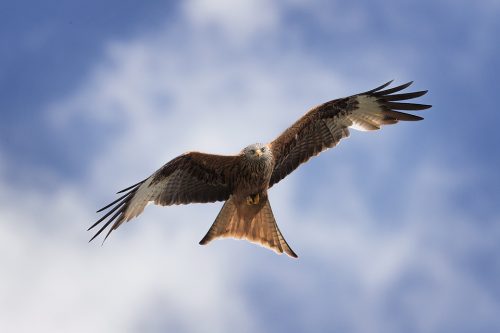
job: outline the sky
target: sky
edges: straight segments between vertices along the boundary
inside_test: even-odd
[[[497,97],[498,92],[500,12],[499,1],[344,1],[188,0],[179,2],[123,0],[98,1],[0,1],[0,332],[411,332],[500,332],[500,168]],[[271,141],[311,107],[325,101],[365,91],[393,79],[395,84],[415,81],[410,89],[430,91],[418,101],[434,107],[418,114],[426,119],[420,122],[401,123],[372,132],[351,131],[351,136],[332,149],[311,160],[270,190],[270,200],[279,228],[298,257],[298,261],[246,242],[220,239],[205,247],[198,244],[214,220],[223,203],[164,207],[148,206],[144,213],[112,234],[102,247],[100,241],[87,243],[92,234],[85,230],[100,216],[94,211],[116,198],[114,193],[148,176],[167,161],[189,150],[233,155],[250,143]]]

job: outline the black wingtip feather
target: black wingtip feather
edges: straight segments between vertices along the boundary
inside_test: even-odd
[[[124,189],[117,192],[116,194],[119,194],[127,191],[136,187],[137,187],[143,183],[146,179],[145,179],[141,181]]]
[[[396,111],[394,110],[413,111],[418,111],[431,108],[432,106],[427,104],[413,103],[407,103],[406,101],[423,96],[429,91],[427,90],[405,93],[394,94],[409,87],[414,82],[412,81],[406,83],[386,90],[374,89],[372,93],[368,93],[371,97],[376,97],[381,106],[385,109],[386,117],[396,119],[394,120],[415,121],[422,120],[423,118],[418,116]]]
[[[113,201],[113,202],[98,210],[97,213],[101,212],[113,206],[115,206],[88,228],[87,231],[89,231],[101,223],[113,213],[117,211],[104,225],[89,241],[90,242],[94,239],[112,222],[118,217],[118,220],[123,219],[123,215],[118,216],[123,213],[127,207],[129,202],[136,192],[140,184],[141,184],[145,181],[142,181],[119,192],[120,193],[128,190],[128,192],[123,195],[119,198]]]
[[[125,194],[111,203],[105,206],[97,211],[95,212],[98,213],[99,213],[110,207],[116,203],[129,195],[131,194],[129,193],[127,193]]]
[[[86,230],[88,231],[92,229],[97,225],[103,221],[105,219],[111,214],[119,208],[124,206],[129,199],[129,197],[133,195],[136,192],[130,192],[125,196],[121,197],[124,199],[120,202],[112,209],[103,216],[90,227]],[[113,203],[115,203],[119,200],[117,200]]]
[[[111,227],[107,233],[104,239],[101,244],[101,246],[102,246],[109,236],[114,229],[115,231],[115,228]]]
[[[418,111],[428,109],[432,106],[430,105],[424,104],[410,103],[390,102],[384,102],[384,105],[394,110],[401,110]]]
[[[361,94],[371,94],[380,90],[386,87],[391,84],[394,80],[391,80],[375,88],[370,90],[363,93]]]
[[[123,214],[123,207],[115,213],[96,233],[89,241],[90,242],[96,238],[97,236],[101,234],[103,230],[105,230],[122,212]]]
[[[414,81],[411,81],[404,84],[397,86],[393,88],[388,89],[374,92],[374,93],[371,94],[377,97],[388,95],[402,90],[405,89],[410,86],[413,82]]]
[[[111,215],[113,212],[117,211],[104,225],[89,241],[90,242],[96,238],[106,227],[122,213],[123,213],[128,205],[128,201],[133,197],[140,185],[144,183],[147,179],[147,178],[116,193],[119,194],[128,191],[117,199],[98,210],[97,209],[97,214],[113,206],[115,206],[86,230],[89,231],[98,225]],[[123,219],[123,215],[118,218],[118,220]],[[105,239],[106,239],[109,234],[108,234]]]
[[[383,115],[386,116],[384,120],[388,120],[403,121],[418,121],[423,119],[422,117],[407,113],[387,109],[383,111]]]
[[[420,91],[408,93],[397,94],[393,95],[389,95],[383,96],[383,100],[388,101],[395,101],[406,100],[420,97],[424,95],[429,91],[425,90],[424,91]]]

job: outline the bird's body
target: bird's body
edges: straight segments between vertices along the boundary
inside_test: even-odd
[[[274,161],[270,147],[267,145],[256,143],[245,148],[240,152],[239,171],[241,176],[234,180],[233,196],[243,199],[252,196],[265,194],[267,191],[274,167]]]
[[[280,253],[284,252],[293,257],[297,257],[286,242],[277,225],[268,199],[268,189],[285,177],[300,165],[321,152],[336,145],[342,139],[349,135],[348,127],[360,130],[375,130],[386,124],[394,124],[400,120],[413,121],[423,118],[394,110],[422,110],[430,107],[430,105],[397,102],[425,95],[426,91],[401,94],[392,94],[409,86],[412,82],[394,88],[383,90],[390,83],[360,94],[327,102],[312,109],[274,140],[266,144],[257,143],[244,148],[239,154],[227,156],[194,152],[186,153],[175,158],[144,180],[118,193],[126,192],[123,196],[103,208],[99,212],[111,207],[110,211],[89,228],[93,228],[111,216],[91,240],[101,233],[110,223],[114,222],[107,235],[125,222],[140,214],[149,202],[164,205],[226,201],[214,223],[199,244],[208,244],[212,239],[228,237],[243,239],[259,244]]]

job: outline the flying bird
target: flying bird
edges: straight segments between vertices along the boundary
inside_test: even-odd
[[[116,229],[124,223],[141,214],[148,203],[166,206],[171,205],[225,201],[214,222],[199,244],[205,245],[217,238],[230,238],[243,239],[271,249],[280,254],[284,253],[297,259],[296,254],[287,243],[278,227],[269,202],[268,190],[292,172],[300,165],[319,153],[337,145],[340,140],[349,136],[349,128],[365,131],[380,129],[381,125],[394,124],[400,121],[416,121],[424,119],[415,115],[401,112],[396,110],[413,111],[428,109],[431,105],[411,103],[405,102],[426,94],[428,90],[406,93],[398,93],[410,86],[412,82],[386,89],[393,82],[390,81],[374,89],[354,95],[329,101],[313,108],[304,115],[274,140],[266,144],[258,143],[247,146],[236,155],[218,155],[199,152],[187,152],[173,159],[164,165],[147,178],[117,193],[122,195],[116,200],[102,208],[97,213],[110,210],[90,227],[88,231],[103,223],[101,227],[89,242],[95,238],[111,225],[104,240]]]

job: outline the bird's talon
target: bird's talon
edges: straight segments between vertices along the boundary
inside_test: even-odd
[[[260,197],[258,193],[253,196],[251,196],[251,195],[246,198],[246,201],[247,205],[255,205],[259,204],[260,200]]]
[[[253,197],[253,202],[255,205],[259,204],[260,198],[260,197],[258,193]]]

